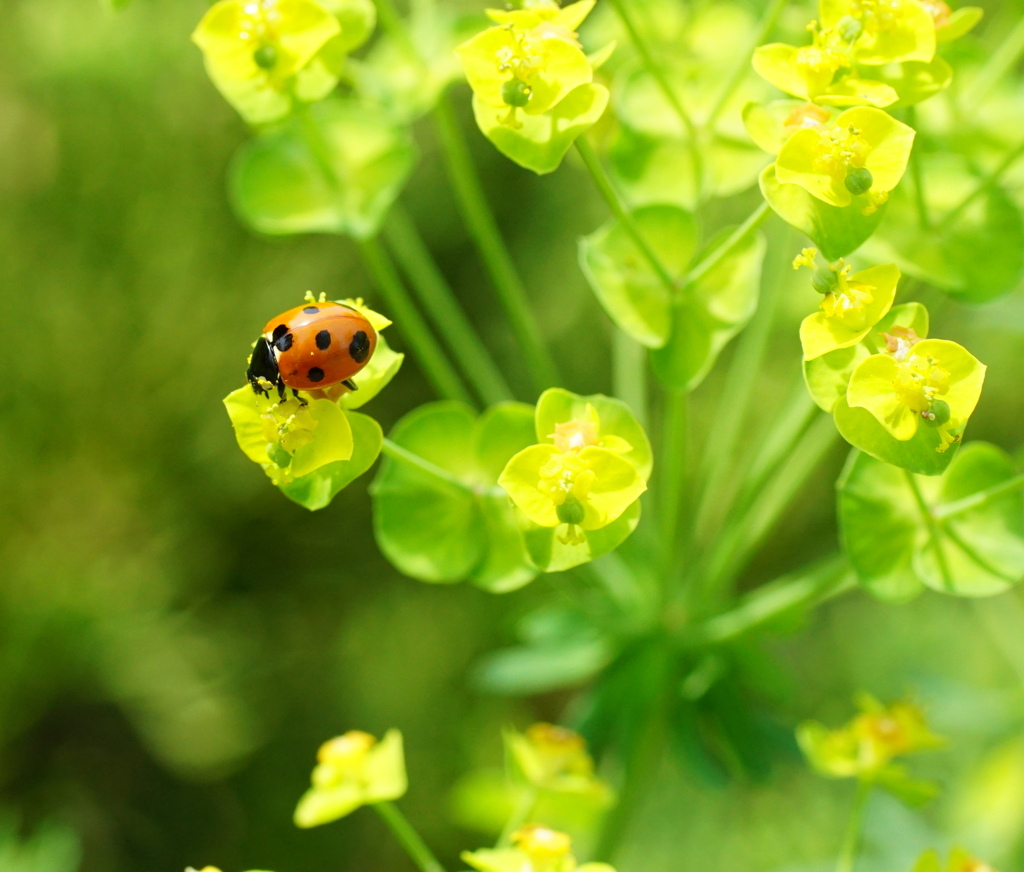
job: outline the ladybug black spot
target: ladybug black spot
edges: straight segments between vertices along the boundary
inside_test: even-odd
[[[294,338],[290,332],[287,332],[282,335],[275,338],[274,345],[279,352],[287,352],[292,346]],[[277,331],[275,329],[275,337]]]
[[[367,334],[363,331],[358,331],[354,336],[349,345],[349,352],[353,360],[358,363],[363,363],[368,357],[370,350],[370,343]]]
[[[324,371],[318,367],[312,367],[308,372],[308,379],[313,382],[319,382],[323,380],[325,376]]]
[[[316,334],[315,341],[317,348],[324,351],[330,347],[332,338],[330,332],[327,330],[321,330]]]
[[[283,336],[287,333],[289,328],[286,324],[280,324],[275,327],[272,333],[272,339],[275,343]]]
[[[315,314],[320,311],[318,307],[314,306],[306,306],[302,311],[307,314]]]

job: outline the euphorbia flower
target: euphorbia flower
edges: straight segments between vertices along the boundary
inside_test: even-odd
[[[507,464],[498,481],[518,508],[534,523],[543,527],[567,527],[561,541],[576,544],[584,541],[583,531],[600,529],[615,521],[647,488],[634,465],[622,456],[633,448],[623,439],[616,436],[602,436],[596,410],[590,404],[581,418],[558,423],[549,437],[552,442],[532,446],[518,453]]]
[[[512,835],[513,848],[483,849],[473,852],[464,852],[461,857],[466,863],[481,872],[615,872],[614,868],[604,863],[587,863],[580,866],[571,852],[571,838],[566,834],[534,823],[520,829]]]
[[[405,794],[407,787],[402,738],[400,731],[390,729],[379,743],[374,736],[358,731],[351,731],[324,743],[318,751],[317,764],[312,773],[312,786],[302,797],[295,811],[294,818],[297,826],[307,828],[331,822],[347,815],[361,806],[399,798]]]
[[[502,124],[514,128],[518,125],[516,113],[520,110],[528,115],[540,115],[551,109],[576,88],[593,80],[593,70],[578,41],[575,30],[594,6],[593,0],[581,0],[562,10],[553,2],[535,2],[525,9],[514,11],[489,10],[488,15],[500,24],[486,30],[459,46],[457,50],[474,94],[483,104],[501,112]]]
[[[532,787],[558,793],[591,794],[605,799],[611,796],[608,786],[594,775],[594,761],[588,752],[585,739],[577,733],[566,728],[545,723],[531,725],[524,733],[510,731],[505,734],[506,746],[520,774]]]
[[[938,428],[942,441],[937,450],[943,452],[960,438],[960,432],[979,401],[986,367],[956,342],[936,339],[919,340],[914,332],[905,328],[886,335],[887,351],[864,359],[853,372],[847,391],[847,400],[850,406],[864,408],[897,440],[906,441],[914,437],[920,426],[932,426]]]
[[[901,179],[909,161],[915,131],[882,111],[871,107],[858,107],[842,112],[829,127],[809,127],[798,130],[782,147],[776,163],[776,175],[779,182],[797,184],[819,199],[831,205],[841,207],[850,205],[856,197],[864,197],[864,213],[875,211]]]
[[[990,864],[980,861],[962,848],[954,847],[951,852],[946,865],[942,864],[938,853],[934,850],[930,850],[921,855],[914,867],[912,872],[997,872]]]
[[[208,10],[191,37],[203,52],[208,73],[218,89],[249,123],[258,124],[269,122],[286,115],[291,109],[298,82],[295,78],[309,66],[326,44],[342,31],[337,17],[315,0],[221,0]],[[309,95],[308,99],[319,99],[337,83],[337,75],[317,83],[317,93]]]
[[[934,14],[919,0],[819,0],[822,28],[850,35],[850,57],[857,64],[875,65],[907,61],[929,62],[934,58],[936,43]]]
[[[834,264],[817,268],[812,281],[815,290],[822,294],[820,311],[806,317],[800,326],[800,336],[805,360],[812,360],[834,350],[855,345],[867,336],[871,328],[887,314],[893,303],[900,274],[899,268],[892,264],[877,266],[850,276],[851,267],[841,259]],[[806,249],[793,263],[794,267],[807,266],[814,268],[815,249]]]

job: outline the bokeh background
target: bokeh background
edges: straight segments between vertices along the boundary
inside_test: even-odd
[[[350,242],[334,237],[256,239],[238,224],[225,200],[224,171],[247,130],[209,83],[189,34],[206,7],[202,0],[137,0],[119,15],[94,0],[0,0],[0,328],[4,337],[0,384],[0,868],[5,872],[180,872],[187,865],[300,872],[411,869],[374,815],[364,813],[308,833],[290,822],[320,742],[347,729],[404,730],[412,785],[403,807],[452,868],[459,850],[487,843],[451,790],[464,774],[501,763],[500,729],[572,711],[572,691],[518,699],[494,694],[474,678],[481,655],[510,644],[517,620],[539,602],[585,594],[574,580],[552,576],[503,598],[463,585],[432,587],[400,577],[374,545],[366,476],[315,515],[288,502],[238,450],[219,399],[241,384],[249,345],[268,316],[294,305],[306,289],[379,301]],[[1016,592],[979,604],[928,595],[899,608],[854,592],[752,652],[769,677],[761,711],[784,737],[800,719],[845,720],[858,688],[886,697],[916,692],[951,745],[920,764],[946,786],[942,798],[921,815],[880,797],[870,808],[865,869],[906,869],[919,849],[956,839],[1012,869],[1024,867],[1024,609]],[[762,770],[709,775],[669,751],[615,860],[622,872],[809,870],[830,867],[851,798],[850,787],[809,775],[791,743],[781,742]],[[576,266],[576,240],[607,218],[588,178],[571,159],[555,176],[539,179],[504,160],[470,127],[467,90],[454,90],[491,201],[526,280],[536,313],[573,391],[611,391],[610,328]],[[935,332],[964,343],[990,367],[986,391],[968,434],[1018,452],[1024,442],[1024,297],[1018,291],[985,308],[943,305]],[[428,124],[419,125],[422,160],[402,201],[419,222],[448,278],[525,399],[525,380],[475,253],[455,210]],[[835,547],[833,485],[846,453],[838,444],[749,573],[750,585]],[[810,304],[805,287],[784,295],[763,387],[765,409],[782,402],[798,375],[796,325]],[[412,358],[370,410],[386,427],[432,395]],[[1023,14],[1020,2],[991,2],[971,56],[982,58]],[[696,395],[698,419],[722,383],[717,371]],[[792,256],[792,239],[772,228],[779,263]],[[740,218],[758,201],[754,191],[724,207]],[[809,11],[793,3],[794,34]],[[753,20],[762,5],[752,0],[738,8]]]

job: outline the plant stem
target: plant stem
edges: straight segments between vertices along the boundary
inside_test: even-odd
[[[864,814],[872,786],[870,782],[864,781],[859,781],[857,791],[838,860],[836,872],[853,872],[860,845]]]
[[[936,508],[931,512],[936,521],[942,522],[966,512],[986,506],[1008,494],[1024,489],[1024,475],[1019,475],[1000,484],[945,505]]]
[[[915,146],[910,153],[910,168],[914,190],[919,223],[921,229],[928,230],[931,226],[926,196],[922,162],[920,152],[920,142],[915,140]],[[917,128],[916,108],[912,106],[907,108],[907,123],[913,128]]]
[[[711,271],[751,232],[765,222],[771,213],[771,208],[765,200],[748,217],[722,244],[717,247],[705,258],[697,263],[695,267],[685,277],[684,284],[689,285],[701,279]]]
[[[856,580],[844,556],[835,556],[809,569],[785,576],[757,588],[732,609],[698,624],[684,628],[681,639],[686,647],[700,648],[730,642],[771,623],[783,615],[820,604],[856,587]]]
[[[463,374],[487,406],[513,399],[512,393],[489,351],[470,322],[457,298],[441,273],[414,223],[405,211],[396,204],[383,231],[398,262],[424,309],[447,348],[455,358]]]
[[[1014,67],[1024,51],[1024,19],[1020,19],[997,49],[990,54],[985,64],[962,94],[961,104],[970,107],[976,106],[985,99],[996,84],[1008,71]]]
[[[391,830],[397,840],[421,872],[445,872],[445,869],[396,805],[389,801],[376,802],[373,807]]]
[[[773,0],[772,4],[768,7],[762,17],[758,28],[747,49],[738,54],[739,61],[723,87],[704,123],[706,128],[710,129],[739,85],[750,70],[750,59],[757,47],[761,45],[775,27],[786,5],[789,0]]]
[[[649,245],[640,230],[631,212],[624,204],[615,189],[597,154],[584,136],[576,140],[576,147],[597,188],[613,213],[668,292],[671,298],[675,299],[679,295],[680,285],[670,275],[657,255]]]
[[[612,341],[613,365],[613,394],[619,399],[627,403],[642,426],[646,429],[648,420],[647,403],[646,363],[647,357],[645,348],[622,330],[614,329]]]
[[[471,397],[453,368],[444,350],[435,340],[422,316],[413,304],[386,251],[377,238],[358,241],[363,258],[368,270],[391,311],[402,333],[415,353],[418,364],[436,392],[442,397],[472,403]]]
[[[560,380],[554,360],[544,343],[530,301],[485,198],[481,184],[451,105],[446,95],[442,94],[432,114],[459,209],[487,269],[516,339],[520,345],[536,391],[556,385]]]
[[[953,584],[952,577],[942,542],[942,532],[931,509],[924,498],[914,474],[904,469],[904,474],[916,502],[921,515],[927,527],[935,552],[936,558],[943,580],[947,587],[952,588]]]
[[[663,394],[665,401],[662,414],[661,467],[660,485],[661,489],[661,532],[663,563],[662,569],[666,584],[674,574],[672,570],[681,560],[682,543],[677,541],[685,482],[689,436],[689,397],[687,391],[679,389],[665,389]]]
[[[699,138],[700,133],[691,116],[677,96],[665,72],[665,65],[653,57],[629,10],[630,0],[610,0],[615,11],[639,55],[648,74],[653,78],[667,101],[682,123],[688,135],[694,175],[694,189],[699,200],[702,187],[703,171],[703,159],[701,154]]]
[[[947,231],[959,219],[963,213],[977,198],[981,196],[994,186],[1005,172],[1024,154],[1024,142],[1021,142],[1017,147],[1007,154],[997,168],[978,184],[976,188],[945,216],[937,229],[941,232]]]

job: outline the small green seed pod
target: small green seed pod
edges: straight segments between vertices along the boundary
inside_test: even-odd
[[[518,108],[524,108],[529,102],[532,95],[532,90],[529,85],[516,77],[505,82],[502,86],[502,98],[507,105]]]
[[[833,292],[837,284],[836,275],[832,270],[822,267],[818,267],[812,276],[811,280],[812,286],[815,291],[823,295]]]
[[[848,169],[845,179],[845,186],[853,195],[860,195],[866,193],[871,187],[873,183],[873,176],[867,168],[863,167],[852,167]]]
[[[268,452],[268,456],[279,468],[284,469],[290,466],[292,462],[292,455],[279,444],[272,447]]]
[[[581,524],[585,516],[584,506],[576,500],[571,497],[568,501],[556,507],[557,518],[563,523],[574,525]]]
[[[939,400],[934,400],[928,409],[921,413],[923,418],[926,423],[932,426],[937,427],[944,425],[950,420],[951,412],[949,405],[945,401]]]
[[[861,21],[851,16],[845,16],[837,23],[837,30],[842,39],[847,42],[853,42],[863,33],[863,25]]]
[[[278,60],[278,52],[276,47],[270,44],[263,44],[256,49],[253,54],[253,58],[256,65],[262,69],[267,70],[272,69],[276,64]]]

